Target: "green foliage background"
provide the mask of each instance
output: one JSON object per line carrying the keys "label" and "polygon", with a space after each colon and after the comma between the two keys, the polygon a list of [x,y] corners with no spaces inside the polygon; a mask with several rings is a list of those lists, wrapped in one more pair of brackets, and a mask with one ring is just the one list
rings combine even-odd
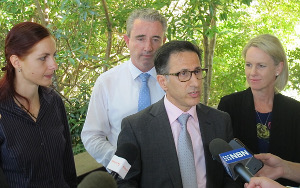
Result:
{"label": "green foliage background", "polygon": [[[94,82],[100,74],[129,58],[129,53],[122,36],[126,31],[126,19],[131,11],[138,8],[150,7],[158,10],[167,17],[169,25],[167,33],[168,41],[176,39],[191,41],[204,49],[214,49],[210,54],[213,58],[211,63],[204,61],[204,66],[211,66],[210,80],[206,80],[209,87],[203,91],[209,97],[205,103],[211,106],[216,106],[222,96],[245,89],[244,63],[240,55],[243,47],[249,39],[259,34],[266,33],[274,34],[281,40],[287,51],[289,57],[290,81],[286,89],[293,89],[299,92],[300,64],[299,66],[300,52],[299,44],[300,36],[300,3],[296,0],[259,0],[255,1],[249,0],[183,0],[179,1],[163,0],[67,0],[25,0],[21,1],[9,0],[0,0],[0,66],[4,66],[4,42],[7,32],[16,24],[23,21],[34,21],[47,26],[56,38],[59,69],[56,73],[54,80],[54,86],[65,102],[72,134],[74,154],[84,151],[80,136]],[[213,45],[207,46],[206,40]]]}

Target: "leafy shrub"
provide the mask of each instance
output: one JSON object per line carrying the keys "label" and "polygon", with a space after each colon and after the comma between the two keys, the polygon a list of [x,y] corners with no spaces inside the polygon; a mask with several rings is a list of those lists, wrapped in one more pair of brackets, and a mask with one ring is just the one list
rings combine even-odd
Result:
{"label": "leafy shrub", "polygon": [[90,94],[92,90],[92,85],[94,84],[81,84],[80,87],[80,91],[78,95],[72,98],[68,99],[65,103],[68,118],[68,122],[70,127],[72,143],[73,154],[75,155],[76,154],[81,153],[85,151],[85,149],[81,140],[81,133],[85,120],[89,102],[90,96]]}

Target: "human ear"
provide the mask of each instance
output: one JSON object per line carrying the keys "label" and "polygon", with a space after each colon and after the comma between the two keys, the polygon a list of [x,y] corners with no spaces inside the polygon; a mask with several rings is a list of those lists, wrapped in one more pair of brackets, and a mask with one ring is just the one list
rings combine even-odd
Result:
{"label": "human ear", "polygon": [[128,47],[129,47],[129,43],[130,37],[126,34],[124,34],[123,37],[125,42],[127,46]]}
{"label": "human ear", "polygon": [[165,35],[163,39],[163,44],[164,44],[167,38],[166,37]]}
{"label": "human ear", "polygon": [[277,76],[282,72],[284,64],[284,62],[281,62],[277,65],[276,70],[276,76]]}
{"label": "human ear", "polygon": [[168,87],[167,89],[167,78],[163,75],[157,75],[157,80],[161,88],[165,91],[167,91]]}
{"label": "human ear", "polygon": [[16,55],[11,55],[10,57],[10,61],[15,69],[21,68],[20,61],[19,57]]}

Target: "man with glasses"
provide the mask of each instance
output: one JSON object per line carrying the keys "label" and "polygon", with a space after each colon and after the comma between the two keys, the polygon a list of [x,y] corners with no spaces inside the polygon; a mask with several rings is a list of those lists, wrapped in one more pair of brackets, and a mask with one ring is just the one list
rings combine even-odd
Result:
{"label": "man with glasses", "polygon": [[124,180],[118,180],[119,187],[181,187],[188,188],[205,187],[212,188],[235,187],[236,185],[230,177],[225,172],[223,166],[219,163],[213,160],[209,151],[209,143],[215,138],[220,138],[227,141],[231,140],[233,136],[231,126],[230,118],[228,114],[199,103],[202,89],[202,82],[206,74],[207,69],[201,67],[201,51],[198,47],[187,41],[171,41],[158,49],[154,57],[154,61],[158,82],[166,94],[162,99],[145,110],[124,118],[122,122],[122,129],[118,139],[118,147],[124,143],[133,143],[138,149],[138,155],[136,160],[126,176]]}

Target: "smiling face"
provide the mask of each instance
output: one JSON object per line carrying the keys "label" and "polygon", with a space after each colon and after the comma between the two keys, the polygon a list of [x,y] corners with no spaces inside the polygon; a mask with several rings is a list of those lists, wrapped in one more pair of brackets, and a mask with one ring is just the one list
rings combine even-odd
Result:
{"label": "smiling face", "polygon": [[124,39],[130,51],[130,55],[132,62],[137,68],[143,72],[146,72],[153,68],[154,64],[153,60],[153,56],[156,50],[162,45],[165,40],[163,28],[162,24],[158,21],[150,22],[152,21],[147,21],[139,19],[135,19],[132,29],[130,33],[130,37],[125,34]]}
{"label": "smiling face", "polygon": [[[53,37],[46,37],[40,41],[35,45],[33,47],[28,55],[22,58],[19,58],[14,55],[11,57],[11,61],[14,62],[14,66],[17,72],[16,73],[18,81],[23,84],[30,85],[35,85],[48,86],[52,84],[52,77],[55,71],[58,67],[56,61],[55,62],[56,45]],[[20,73],[17,71],[21,69]]]}
{"label": "smiling face", "polygon": [[[157,78],[160,85],[166,92],[166,96],[169,101],[180,109],[184,111],[188,111],[191,107],[197,105],[200,101],[201,94],[202,80],[197,79],[193,72],[191,79],[185,82],[180,82],[177,76],[169,75],[170,76],[157,75]],[[183,51],[185,52],[180,52],[172,54],[170,56],[168,64],[169,66],[169,73],[176,73],[184,70],[191,71],[197,70],[201,67],[200,62],[198,55],[194,52],[188,51]]]}
{"label": "smiling face", "polygon": [[283,62],[279,63],[276,67],[274,61],[271,57],[271,56],[266,53],[262,50],[256,47],[251,47],[247,50],[245,60],[245,72],[247,80],[248,83],[252,90],[261,91],[267,90],[269,91],[274,90],[274,85],[276,77],[276,75],[277,75],[281,74]]}

